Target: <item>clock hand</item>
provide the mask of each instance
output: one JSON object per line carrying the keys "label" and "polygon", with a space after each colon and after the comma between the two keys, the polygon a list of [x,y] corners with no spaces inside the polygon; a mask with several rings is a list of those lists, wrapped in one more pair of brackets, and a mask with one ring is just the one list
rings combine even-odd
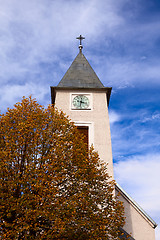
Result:
{"label": "clock hand", "polygon": [[83,103],[82,98],[81,96],[80,103],[80,108],[82,104]]}

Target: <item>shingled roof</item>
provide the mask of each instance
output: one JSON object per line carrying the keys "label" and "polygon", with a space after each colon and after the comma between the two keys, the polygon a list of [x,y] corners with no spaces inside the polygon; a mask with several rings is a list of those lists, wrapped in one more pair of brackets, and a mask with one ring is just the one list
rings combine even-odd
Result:
{"label": "shingled roof", "polygon": [[79,53],[72,63],[70,67],[62,79],[59,83],[57,87],[62,87],[81,88],[103,88],[104,86],[99,79],[87,60],[81,51]]}

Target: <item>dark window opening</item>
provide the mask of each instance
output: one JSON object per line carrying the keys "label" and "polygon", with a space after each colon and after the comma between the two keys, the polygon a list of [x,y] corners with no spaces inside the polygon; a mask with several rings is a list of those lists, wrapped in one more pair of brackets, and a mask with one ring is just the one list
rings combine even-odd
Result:
{"label": "dark window opening", "polygon": [[84,137],[84,142],[86,145],[86,146],[88,150],[89,144],[89,127],[87,126],[77,126],[77,128],[80,134],[82,134]]}

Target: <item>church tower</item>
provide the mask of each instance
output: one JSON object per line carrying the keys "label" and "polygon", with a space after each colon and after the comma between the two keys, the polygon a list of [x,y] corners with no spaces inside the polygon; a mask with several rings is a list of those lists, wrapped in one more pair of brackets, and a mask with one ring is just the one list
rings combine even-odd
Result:
{"label": "church tower", "polygon": [[70,67],[62,79],[59,83],[57,87],[51,87],[51,92],[52,104],[55,104],[56,107],[66,113],[75,124],[79,130],[83,132],[86,136],[88,145],[90,146],[93,144],[95,150],[98,151],[101,160],[108,163],[108,171],[109,175],[113,177],[113,166],[112,159],[111,140],[109,120],[108,112],[108,108],[111,91],[111,87],[105,87],[99,79],[87,60],[82,52],[82,46],[81,42],[84,38],[80,35],[81,36],[77,38],[80,40],[79,50],[78,54],[72,63]]}
{"label": "church tower", "polygon": [[[108,163],[108,173],[114,180],[113,171],[112,153],[111,144],[110,126],[109,122],[108,109],[111,91],[111,87],[104,87],[82,52],[82,40],[84,39],[81,35],[76,39],[80,39],[79,52],[66,73],[62,79],[56,87],[51,87],[51,95],[52,103],[59,109],[66,113],[75,124],[80,131],[85,134],[85,140],[90,147],[93,143],[94,148],[98,153],[101,160]],[[157,225],[139,205],[117,184],[115,186],[115,193],[120,195],[120,199],[124,204],[126,222],[122,231],[125,237],[129,233],[131,233],[130,240],[155,240],[155,234],[154,230]]]}

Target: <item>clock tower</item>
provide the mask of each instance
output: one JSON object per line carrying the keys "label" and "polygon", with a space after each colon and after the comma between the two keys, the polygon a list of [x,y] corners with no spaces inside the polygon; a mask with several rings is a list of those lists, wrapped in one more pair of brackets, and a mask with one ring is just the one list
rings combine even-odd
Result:
{"label": "clock tower", "polygon": [[108,171],[109,175],[113,177],[113,166],[112,159],[111,140],[109,120],[108,112],[108,108],[111,91],[111,87],[105,87],[99,79],[87,60],[82,52],[82,46],[81,42],[84,38],[80,35],[81,36],[77,38],[80,40],[79,51],[78,55],[76,57],[62,79],[56,87],[51,87],[51,92],[52,104],[55,104],[56,107],[66,113],[75,124],[79,130],[83,132],[86,136],[86,141],[90,147],[93,143],[94,148],[98,153],[102,161],[108,163]]}
{"label": "clock tower", "polygon": [[[82,40],[84,39],[81,35],[76,39],[80,39],[79,52],[62,79],[56,87],[51,87],[51,95],[52,103],[59,109],[66,113],[75,124],[79,130],[85,135],[84,141],[90,146],[93,144],[94,148],[98,153],[101,160],[108,163],[108,173],[114,180],[113,171],[112,153],[111,144],[110,126],[109,122],[108,109],[111,91],[111,87],[104,87],[82,52]],[[157,225],[139,205],[117,184],[115,186],[115,194],[120,194],[120,199],[124,204],[126,222],[123,229],[121,229],[124,237],[130,233],[131,233],[130,240],[155,240],[155,234],[154,229]]]}

